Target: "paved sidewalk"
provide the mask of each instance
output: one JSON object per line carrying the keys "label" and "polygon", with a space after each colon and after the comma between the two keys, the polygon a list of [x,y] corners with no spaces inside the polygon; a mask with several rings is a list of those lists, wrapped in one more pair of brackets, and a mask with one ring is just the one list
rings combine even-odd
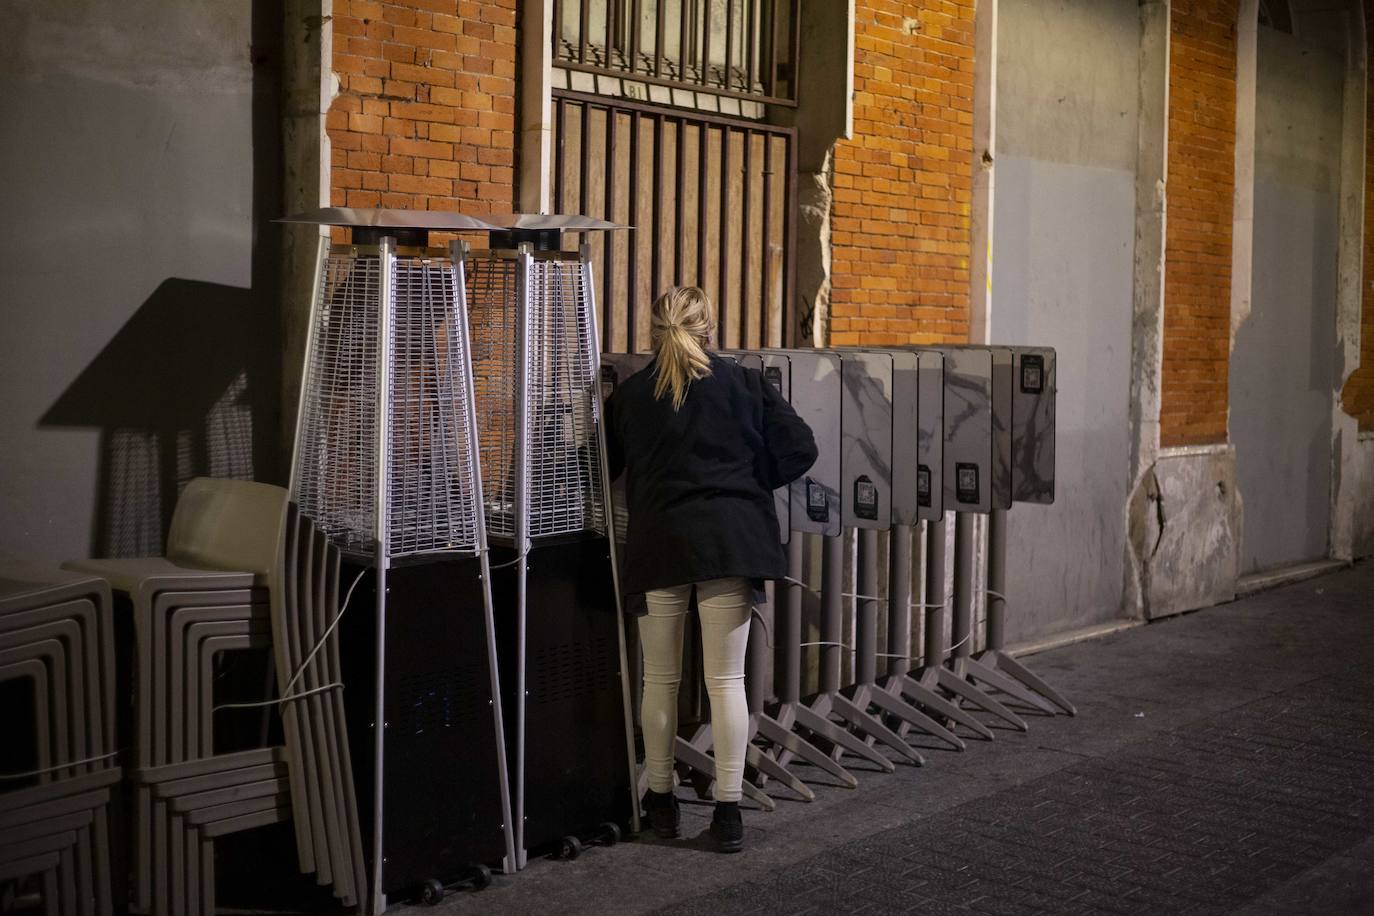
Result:
{"label": "paved sidewalk", "polygon": [[1202,611],[1029,657],[1028,664],[1075,700],[1080,716],[1032,718],[1028,734],[999,729],[993,742],[973,740],[962,754],[924,743],[925,768],[900,764],[891,776],[846,757],[861,785],[849,791],[809,769],[803,777],[818,791],[815,803],[794,801],[779,787],[777,812],[745,811],[747,852],[731,857],[710,852],[705,842],[710,806],[686,805],[684,842],[644,841],[588,851],[575,863],[537,861],[519,876],[499,876],[486,892],[451,896],[437,913],[811,913],[1242,912],[1256,914],[1374,912],[1374,563],[1365,565]]}

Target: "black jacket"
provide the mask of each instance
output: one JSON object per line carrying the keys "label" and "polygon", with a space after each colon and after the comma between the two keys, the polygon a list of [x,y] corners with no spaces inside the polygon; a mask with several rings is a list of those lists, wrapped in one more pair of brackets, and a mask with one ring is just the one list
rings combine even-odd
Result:
{"label": "black jacket", "polygon": [[780,541],[772,491],[802,476],[816,460],[817,452],[812,432],[761,373],[711,354],[712,375],[692,383],[680,411],[674,412],[670,394],[659,400],[654,397],[656,362],[622,382],[608,400],[606,430],[611,479],[626,472],[627,540],[621,579],[623,592],[634,597],[649,590],[731,576],[760,580],[784,577],[787,562]]}

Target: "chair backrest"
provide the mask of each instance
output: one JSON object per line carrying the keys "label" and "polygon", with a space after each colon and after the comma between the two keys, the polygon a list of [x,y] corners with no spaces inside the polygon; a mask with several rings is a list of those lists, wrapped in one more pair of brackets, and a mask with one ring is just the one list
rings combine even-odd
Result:
{"label": "chair backrest", "polygon": [[283,557],[288,493],[283,487],[241,480],[195,478],[186,487],[177,503],[168,539],[167,558],[176,564],[196,568],[240,571],[266,577],[278,572]]}

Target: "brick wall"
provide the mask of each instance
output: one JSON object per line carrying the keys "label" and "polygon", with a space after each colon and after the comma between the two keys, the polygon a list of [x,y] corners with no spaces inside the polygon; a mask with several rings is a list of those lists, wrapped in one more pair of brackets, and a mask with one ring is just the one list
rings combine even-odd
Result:
{"label": "brick wall", "polygon": [[1233,216],[1237,0],[1175,0],[1172,5],[1169,84],[1167,210],[1165,254],[1164,332],[1161,395],[1161,444],[1165,446],[1225,442],[1227,433],[1231,250]]}
{"label": "brick wall", "polygon": [[331,201],[336,206],[458,210],[476,214],[514,210],[516,0],[333,0],[333,65],[340,87],[325,121],[332,148]]}
{"label": "brick wall", "polygon": [[970,209],[972,180],[974,0],[899,2],[892,0],[857,0],[855,14],[854,137],[837,143],[833,165],[831,344],[888,344],[966,341],[969,324]]}
{"label": "brick wall", "polygon": [[[1374,431],[1374,80],[1370,80],[1367,85],[1366,153],[1362,306],[1362,315],[1360,327],[1360,365],[1347,381],[1342,394],[1342,404],[1347,413],[1357,418],[1360,431]],[[1366,15],[1366,37],[1369,50],[1374,51],[1374,18]]]}

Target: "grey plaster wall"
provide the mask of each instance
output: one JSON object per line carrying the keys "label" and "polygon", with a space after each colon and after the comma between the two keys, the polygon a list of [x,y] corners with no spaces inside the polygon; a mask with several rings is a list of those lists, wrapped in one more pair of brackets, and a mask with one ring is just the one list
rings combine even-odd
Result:
{"label": "grey plaster wall", "polygon": [[1338,203],[1344,64],[1328,52],[1264,27],[1259,35],[1256,123],[1253,284],[1251,314],[1237,330],[1230,368],[1230,431],[1235,448],[1237,481],[1244,504],[1241,574],[1327,556],[1330,515],[1332,385],[1336,344],[1335,311],[1337,283]]}
{"label": "grey plaster wall", "polygon": [[273,267],[280,253],[269,232],[254,233],[273,209],[277,118],[271,47],[279,27],[257,14],[272,5],[198,0],[136,0],[119,5],[85,0],[53,3],[0,2],[6,27],[0,34],[0,108],[7,128],[0,143],[6,217],[0,255],[0,308],[6,332],[0,336],[0,503],[6,523],[0,530],[0,551],[50,562],[73,556],[156,553],[180,484],[195,474],[269,477],[274,473],[277,340]]}
{"label": "grey plaster wall", "polygon": [[998,0],[997,150],[1026,158],[1135,172],[1137,152],[1139,7],[1137,0]]}
{"label": "grey plaster wall", "polygon": [[1135,0],[1000,0],[991,336],[994,343],[1053,345],[1058,353],[1056,502],[1049,506],[1015,505],[1009,515],[1007,637],[1015,643],[1120,617],[1126,541],[1124,506],[1129,489],[1130,435],[1129,412],[1138,76],[1139,13]]}

